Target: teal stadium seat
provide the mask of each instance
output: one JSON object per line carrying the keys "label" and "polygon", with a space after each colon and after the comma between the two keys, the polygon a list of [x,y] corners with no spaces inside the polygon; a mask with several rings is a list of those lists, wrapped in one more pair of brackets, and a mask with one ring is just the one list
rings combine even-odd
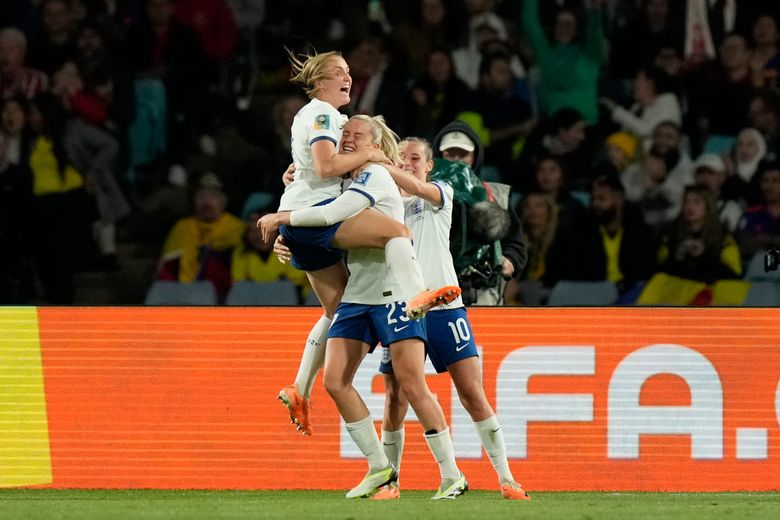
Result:
{"label": "teal stadium seat", "polygon": [[197,281],[189,283],[182,283],[170,281],[155,281],[150,288],[146,295],[144,305],[158,305],[162,306],[169,305],[202,306],[217,305],[218,301],[216,291],[211,282],[207,281]]}
{"label": "teal stadium seat", "polygon": [[612,282],[608,281],[598,281],[594,282],[586,281],[579,281],[561,280],[555,284],[550,293],[547,303],[548,306],[604,306],[616,304],[618,297],[618,293],[616,285]]}
{"label": "teal stadium seat", "polygon": [[760,250],[754,254],[749,261],[745,270],[744,279],[750,281],[769,281],[780,282],[780,270],[773,271],[768,273],[764,271],[764,258],[767,251]]}
{"label": "teal stadium seat", "polygon": [[226,305],[248,306],[255,305],[299,305],[299,300],[298,291],[295,285],[289,280],[277,280],[279,281],[267,282],[241,281],[233,285],[228,293],[225,301]]}

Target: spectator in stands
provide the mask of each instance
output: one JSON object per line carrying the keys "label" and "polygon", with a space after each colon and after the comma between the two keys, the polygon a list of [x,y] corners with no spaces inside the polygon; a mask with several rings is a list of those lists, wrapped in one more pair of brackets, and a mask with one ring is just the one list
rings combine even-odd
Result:
{"label": "spectator in stands", "polygon": [[750,122],[750,126],[760,131],[764,138],[767,150],[767,155],[771,158],[776,158],[778,153],[778,147],[780,144],[780,99],[777,94],[772,91],[766,90],[762,90],[755,95],[751,100],[749,104],[748,115]]}
{"label": "spectator in stands", "polygon": [[626,132],[619,131],[611,134],[605,140],[601,156],[596,162],[592,170],[598,174],[593,176],[594,178],[601,175],[607,174],[618,177],[622,174],[635,159],[637,155],[639,142],[634,136]]}
{"label": "spectator in stands", "polygon": [[511,180],[511,165],[518,157],[526,138],[535,125],[530,106],[512,90],[512,74],[509,55],[502,53],[491,53],[484,56],[480,65],[480,86],[476,91],[467,96],[463,103],[464,110],[458,114],[458,119],[464,121],[476,131],[485,147],[485,163],[483,167],[491,167],[498,171],[501,181],[508,184]]}
{"label": "spectator in stands", "polygon": [[589,125],[598,121],[597,90],[599,71],[605,58],[604,39],[601,6],[604,0],[590,0],[586,23],[584,45],[577,39],[578,29],[576,15],[571,10],[562,10],[556,15],[552,41],[545,34],[539,15],[539,0],[525,0],[523,4],[522,21],[523,34],[531,45],[540,74],[538,92],[541,113],[549,116],[566,107],[575,108]]}
{"label": "spectator in stands", "polygon": [[743,257],[746,261],[758,252],[773,247],[780,247],[780,163],[772,161],[762,163],[756,175],[759,179],[762,198],[762,203],[756,206],[747,209],[739,225],[738,238]]}
{"label": "spectator in stands", "polygon": [[564,167],[559,159],[549,156],[541,159],[535,166],[535,186],[532,191],[544,194],[552,198],[556,203],[557,217],[556,215],[557,225],[569,234],[584,222],[586,210],[582,202],[571,194],[567,186],[567,176]]}
{"label": "spectator in stands", "polygon": [[771,14],[765,13],[760,15],[755,19],[752,29],[752,53],[750,62],[753,75],[753,83],[756,88],[770,88],[777,89],[780,85],[780,50],[777,45],[780,38],[777,21]]}
{"label": "spectator in stands", "polygon": [[748,9],[743,9],[745,3],[733,1],[711,2],[704,0],[689,0],[685,2],[674,2],[675,6],[683,11],[674,13],[684,21],[684,57],[687,68],[691,69],[716,57],[716,51],[730,33],[739,32],[744,32],[746,22],[745,18],[749,15]]}
{"label": "spectator in stands", "polygon": [[74,34],[75,27],[67,0],[43,0],[40,6],[41,14],[42,29],[30,46],[29,53],[29,63],[50,76],[64,65],[66,61],[71,60],[76,53],[76,46]]}
{"label": "spectator in stands", "polygon": [[258,209],[249,213],[246,217],[246,229],[242,237],[241,243],[233,249],[231,257],[231,280],[233,284],[243,281],[269,282],[286,279],[294,283],[298,289],[302,301],[310,289],[305,272],[294,268],[288,263],[279,262],[273,255],[273,245],[275,236],[267,242],[263,241],[261,231],[256,225],[259,218],[270,211],[269,209]]}
{"label": "spectator in stands", "polygon": [[177,19],[198,33],[203,48],[206,54],[215,64],[224,62],[232,56],[235,49],[237,34],[236,22],[231,9],[224,0],[176,0],[174,7],[174,14]]}
{"label": "spectator in stands", "polygon": [[[468,213],[460,203],[454,207],[450,238],[450,246],[463,295],[464,304],[499,305],[503,303],[505,285],[507,281],[520,275],[526,263],[526,246],[519,218],[510,206],[511,194],[509,185],[483,181],[483,185],[489,194],[489,199],[494,201],[503,210],[509,213],[510,226],[503,239],[485,245],[489,246],[478,259],[477,266],[471,265],[462,266],[461,248],[465,247],[463,237],[470,231]],[[482,173],[484,150],[479,137],[469,126],[459,120],[445,126],[436,136],[433,142],[434,154],[448,160],[462,162],[470,166],[475,175],[479,177]],[[485,281],[483,264],[488,264],[490,274]],[[501,266],[492,265],[500,253],[501,257]]]}
{"label": "spectator in stands", "polygon": [[708,138],[713,137],[717,138],[722,136],[734,138],[741,129],[748,125],[747,116],[749,103],[754,93],[750,63],[750,53],[746,39],[738,34],[730,34],[724,39],[720,49],[720,59],[706,64],[700,73],[693,77],[688,99],[690,105],[689,112],[691,126],[701,138],[700,146],[704,146]]}
{"label": "spectator in stands", "polygon": [[0,98],[5,99],[13,96],[20,95],[30,99],[39,93],[45,91],[48,87],[48,78],[42,71],[25,66],[27,47],[27,39],[22,31],[11,26],[0,30]]}
{"label": "spectator in stands", "polygon": [[723,189],[724,197],[738,201],[744,207],[749,207],[759,203],[761,199],[758,176],[756,174],[759,165],[767,153],[766,144],[763,137],[759,131],[753,128],[745,128],[738,135],[735,145],[730,154],[725,156],[727,171],[727,179]]}
{"label": "spectator in stands", "polygon": [[391,61],[386,41],[378,36],[367,36],[346,56],[350,67],[350,74],[353,80],[350,92],[350,102],[346,109],[349,114],[383,115],[388,124],[400,135],[406,134],[407,117],[406,108],[403,102],[406,97],[405,78]]}
{"label": "spectator in stands", "polygon": [[[393,32],[395,39],[404,46],[409,56],[411,74],[416,77],[430,71],[430,57],[435,49],[450,49],[454,40],[452,25],[448,23],[449,11],[443,0],[421,0],[419,4],[420,12],[412,12],[409,20],[405,20],[394,26]],[[448,57],[451,69],[452,67],[452,58]],[[455,75],[454,67],[451,74]],[[451,121],[452,117],[445,121]]]}
{"label": "spectator in stands", "polygon": [[682,36],[681,28],[670,11],[669,0],[647,0],[642,3],[640,16],[626,24],[611,39],[611,49],[610,66],[612,74],[620,79],[627,80],[635,77],[641,68],[654,62],[662,49],[682,50]]}
{"label": "spectator in stands", "polygon": [[612,120],[620,126],[622,130],[631,134],[639,140],[645,150],[649,148],[652,132],[659,123],[668,121],[679,125],[682,121],[682,111],[676,95],[671,92],[672,85],[668,76],[664,71],[654,66],[640,69],[634,82],[633,90],[634,104],[630,110],[621,107],[614,101],[608,98],[601,98],[601,102],[607,109],[611,115]]}
{"label": "spectator in stands", "polygon": [[94,237],[99,250],[99,266],[106,269],[118,269],[118,261],[115,234],[115,224],[130,213],[130,206],[120,188],[117,179],[119,144],[114,134],[107,128],[108,112],[108,91],[104,96],[100,90],[88,91],[76,66],[72,62],[68,62],[53,76],[52,93],[58,96],[62,105],[74,115],[67,123],[63,137],[63,145],[74,167],[84,175],[88,192],[94,196],[99,216],[92,224]]}
{"label": "spectator in stands", "polygon": [[[503,20],[491,11],[485,11],[471,17],[469,21],[469,37],[467,46],[459,48],[453,51],[453,59],[457,76],[471,89],[479,88],[482,77],[482,63],[485,56],[503,49],[507,49],[508,37],[506,26]],[[514,54],[507,54],[512,78],[520,78],[525,76],[525,71],[519,58]]]}
{"label": "spectator in stands", "polygon": [[591,217],[580,236],[571,238],[578,248],[576,259],[568,274],[569,278],[579,280],[609,280],[616,284],[621,295],[629,292],[636,287],[638,282],[648,280],[654,272],[656,264],[657,244],[653,231],[644,222],[637,208],[626,200],[624,188],[616,176],[607,175],[596,178],[593,183],[591,194]]}
{"label": "spectator in stands", "polygon": [[527,305],[539,305],[545,301],[550,289],[561,279],[565,277],[565,272],[567,261],[567,240],[557,222],[557,208],[553,197],[537,192],[530,192],[523,196],[520,209],[522,226],[528,242],[528,262],[519,280],[513,280],[507,290],[507,300],[511,303]]}
{"label": "spectator in stands", "polygon": [[195,148],[199,139],[208,129],[209,103],[203,103],[209,96],[209,76],[203,72],[209,70],[210,62],[196,32],[173,17],[173,0],[145,0],[147,19],[129,32],[127,43],[133,68],[140,78],[154,78],[162,81],[166,89],[169,157],[172,162],[183,163]]}
{"label": "spectator in stands", "polygon": [[585,130],[587,125],[581,114],[572,108],[563,108],[557,112],[550,118],[541,122],[528,138],[519,159],[511,185],[521,193],[525,193],[533,189],[534,175],[534,166],[542,157],[551,156],[557,157],[570,176],[570,185],[572,189],[579,189],[587,184],[588,167],[591,163],[591,159],[584,145],[586,138]]}
{"label": "spectator in stands", "polygon": [[675,150],[664,154],[658,148],[651,148],[641,161],[627,170],[622,178],[628,200],[637,204],[642,212],[645,222],[658,232],[679,214],[682,201],[682,196],[687,178],[677,173],[673,174],[675,165],[679,162],[679,155]]}
{"label": "spectator in stands", "polygon": [[720,155],[704,153],[694,162],[694,179],[697,184],[707,188],[715,201],[715,207],[719,220],[731,234],[735,232],[742,215],[742,208],[736,201],[727,199],[723,196],[723,188],[727,178],[726,166]]}
{"label": "spectator in stands", "polygon": [[8,155],[8,137],[0,130],[0,252],[0,304],[13,304],[28,303],[32,290],[32,265],[31,258],[33,230],[34,204],[32,188],[32,178],[29,171],[22,165],[10,161]]}
{"label": "spectator in stands", "polygon": [[699,281],[709,284],[722,279],[738,278],[742,271],[739,249],[734,238],[725,228],[719,220],[715,200],[707,186],[693,185],[686,188],[680,215],[664,236],[659,254],[660,265],[659,269],[663,272],[683,279]]}
{"label": "spectator in stands", "polygon": [[[455,75],[454,65],[451,54],[446,48],[438,47],[432,49],[426,56],[424,73],[413,84],[410,91],[410,106],[409,115],[412,134],[432,139],[436,132],[446,124],[454,120],[468,91],[466,84]],[[432,0],[436,2],[441,0]]]}
{"label": "spectator in stands", "polygon": [[227,201],[220,180],[213,174],[207,173],[201,177],[195,197],[195,210],[194,215],[179,220],[170,231],[164,245],[158,269],[158,279],[185,283],[197,280],[208,280],[214,285],[221,302],[231,286],[230,263],[230,251],[241,243],[246,227],[245,221],[225,211]]}
{"label": "spectator in stands", "polygon": [[2,120],[2,131],[5,135],[6,145],[5,159],[11,164],[24,165],[28,145],[29,137],[27,134],[27,124],[29,108],[29,102],[24,96],[18,95],[18,96],[7,98],[2,101],[0,112],[0,117]]}
{"label": "spectator in stands", "polygon": [[28,164],[32,174],[36,216],[36,235],[44,238],[36,242],[36,259],[37,269],[46,301],[55,304],[69,304],[74,302],[75,290],[73,276],[77,270],[85,267],[91,260],[93,245],[90,226],[96,215],[93,199],[87,194],[83,176],[73,166],[63,144],[63,135],[66,122],[66,115],[59,101],[49,94],[43,93],[32,100],[29,118],[30,134],[30,147],[23,164]]}

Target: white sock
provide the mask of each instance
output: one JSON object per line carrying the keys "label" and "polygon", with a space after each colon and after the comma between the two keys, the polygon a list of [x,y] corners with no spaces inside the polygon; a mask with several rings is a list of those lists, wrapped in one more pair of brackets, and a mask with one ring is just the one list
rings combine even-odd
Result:
{"label": "white sock", "polygon": [[362,420],[352,423],[346,423],[346,428],[353,440],[368,460],[369,467],[370,471],[383,469],[387,467],[389,463],[381,444],[371,416],[370,414]]}
{"label": "white sock", "polygon": [[426,289],[423,274],[415,255],[411,240],[404,237],[397,237],[388,241],[385,247],[385,255],[388,266],[397,283],[401,287],[405,294],[402,294],[400,299],[410,299]]}
{"label": "white sock", "polygon": [[396,431],[392,431],[382,430],[382,443],[384,451],[391,464],[395,467],[396,471],[400,474],[400,468],[405,436],[405,431],[403,427]]}
{"label": "white sock", "polygon": [[473,423],[476,429],[482,444],[498,476],[500,481],[514,481],[507,459],[506,448],[502,429],[495,414],[487,419]]}
{"label": "white sock", "polygon": [[323,315],[316,323],[311,330],[306,342],[295,381],[298,390],[307,400],[310,396],[318,370],[323,367],[328,330],[332,321],[327,316]]}
{"label": "white sock", "polygon": [[439,466],[441,478],[458,479],[461,473],[455,460],[453,443],[448,428],[443,431],[433,434],[424,434],[425,439]]}

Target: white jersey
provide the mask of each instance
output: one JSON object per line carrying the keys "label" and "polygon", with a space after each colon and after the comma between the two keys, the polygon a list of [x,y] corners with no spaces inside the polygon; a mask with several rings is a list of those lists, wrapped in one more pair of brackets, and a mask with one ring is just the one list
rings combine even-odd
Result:
{"label": "white jersey", "polygon": [[341,177],[322,179],[316,174],[310,146],[316,141],[326,139],[332,141],[338,149],[343,127],[348,118],[330,104],[314,98],[296,114],[292,125],[291,138],[292,158],[295,165],[294,182],[287,185],[280,202],[279,210],[292,210],[308,207],[327,199],[337,197],[341,192]]}
{"label": "white jersey", "polygon": [[[453,189],[447,182],[435,181],[432,183],[441,190],[442,200],[442,206],[440,207],[429,201],[416,196],[407,197],[403,198],[405,209],[405,224],[412,231],[415,253],[420,264],[426,285],[430,288],[459,285],[450,250],[450,244],[449,240],[453,208]],[[464,306],[460,295],[456,300],[446,305],[436,307],[430,312],[462,307]]]}
{"label": "white jersey", "polygon": [[[350,274],[341,302],[348,303],[382,305],[403,299],[401,288],[387,267],[384,249],[367,248],[351,250],[347,252],[347,264]],[[354,180],[347,190],[356,192],[368,198],[373,208],[401,223],[404,223],[404,204],[398,187],[385,167],[378,164],[370,164]]]}

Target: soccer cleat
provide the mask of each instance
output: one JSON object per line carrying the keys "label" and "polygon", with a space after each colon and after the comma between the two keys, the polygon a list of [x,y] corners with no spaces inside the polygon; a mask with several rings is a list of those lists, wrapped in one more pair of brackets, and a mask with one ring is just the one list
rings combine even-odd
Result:
{"label": "soccer cleat", "polygon": [[387,467],[373,472],[369,471],[360,483],[346,494],[347,499],[368,497],[376,493],[379,489],[388,484],[397,480],[397,474],[392,465],[388,465]]}
{"label": "soccer cleat", "polygon": [[431,499],[433,500],[448,499],[454,499],[464,494],[468,489],[468,483],[464,475],[461,473],[460,478],[456,479],[444,479],[440,487]]}
{"label": "soccer cleat", "polygon": [[422,319],[431,308],[450,303],[456,299],[461,293],[461,289],[457,286],[446,286],[435,290],[425,290],[408,302],[406,312],[408,317],[417,320]]}
{"label": "soccer cleat", "polygon": [[502,481],[500,488],[503,497],[510,500],[531,500],[531,498],[528,494],[522,487],[519,483],[512,481]]}
{"label": "soccer cleat", "polygon": [[400,487],[397,481],[395,482],[391,482],[383,487],[378,491],[369,498],[375,500],[383,500],[400,499]]}
{"label": "soccer cleat", "polygon": [[292,423],[297,425],[297,430],[302,432],[303,435],[313,435],[313,430],[310,421],[310,412],[311,408],[309,400],[305,398],[299,393],[295,384],[292,384],[282,389],[279,393],[278,398],[288,410]]}

